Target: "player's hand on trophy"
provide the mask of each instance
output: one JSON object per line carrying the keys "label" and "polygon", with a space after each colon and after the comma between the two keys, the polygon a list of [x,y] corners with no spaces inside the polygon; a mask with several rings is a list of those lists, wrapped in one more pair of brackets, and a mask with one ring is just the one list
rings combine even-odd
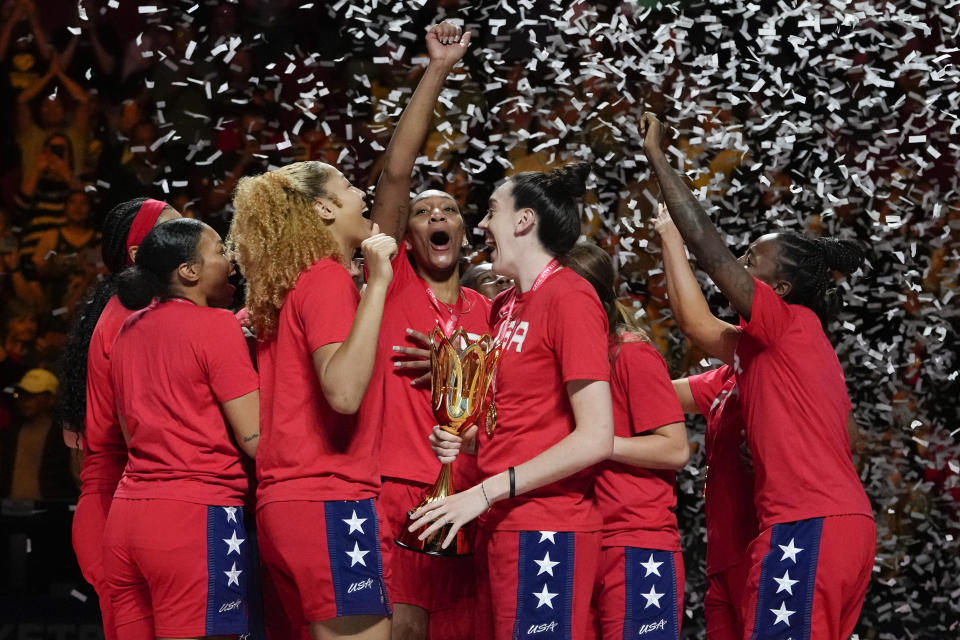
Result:
{"label": "player's hand on trophy", "polygon": [[408,371],[414,375],[423,372],[420,376],[411,381],[411,386],[418,386],[430,382],[431,370],[431,355],[430,351],[431,341],[430,337],[425,334],[408,327],[406,331],[409,338],[423,345],[423,348],[411,347],[403,345],[393,345],[393,352],[409,357],[408,359],[394,360],[394,367],[403,372]]}
{"label": "player's hand on trophy", "polygon": [[425,527],[417,538],[423,540],[444,526],[452,525],[441,546],[445,548],[455,539],[458,531],[465,525],[479,516],[489,508],[489,503],[483,492],[482,483],[474,486],[469,489],[435,501],[427,504],[412,514],[413,521],[408,530],[412,532]]}
{"label": "player's hand on trophy", "polygon": [[452,69],[462,58],[469,44],[471,36],[470,32],[463,32],[460,27],[449,22],[445,21],[430,28],[426,37],[427,48],[431,63],[442,64]]}
{"label": "player's hand on trophy", "polygon": [[479,429],[475,424],[458,436],[450,433],[439,426],[435,425],[429,437],[431,448],[439,461],[443,464],[453,463],[461,452],[476,455],[476,437]]}
{"label": "player's hand on trophy", "polygon": [[393,275],[391,260],[397,253],[397,246],[395,238],[379,232],[379,226],[374,223],[369,237],[362,242],[361,248],[368,274],[368,285],[378,282],[384,285],[388,285],[392,279]]}

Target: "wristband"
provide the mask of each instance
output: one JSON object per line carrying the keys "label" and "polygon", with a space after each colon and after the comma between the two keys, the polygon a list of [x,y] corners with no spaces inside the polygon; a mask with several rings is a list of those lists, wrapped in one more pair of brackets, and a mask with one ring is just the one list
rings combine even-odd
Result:
{"label": "wristband", "polygon": [[508,470],[509,478],[509,498],[515,498],[515,468],[511,466]]}

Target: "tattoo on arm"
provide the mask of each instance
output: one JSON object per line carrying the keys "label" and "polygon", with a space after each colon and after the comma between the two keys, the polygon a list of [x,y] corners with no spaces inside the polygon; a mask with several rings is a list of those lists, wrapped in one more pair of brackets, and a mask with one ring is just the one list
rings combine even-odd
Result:
{"label": "tattoo on arm", "polygon": [[377,195],[373,204],[370,217],[371,221],[378,224],[382,233],[392,236],[399,242],[405,234],[410,206],[408,199],[410,182],[406,181],[399,187],[395,184],[386,182],[382,178],[377,185]]}
{"label": "tattoo on arm", "polygon": [[243,442],[249,442],[260,437],[260,433],[255,433],[243,439]]}
{"label": "tattoo on arm", "polygon": [[396,232],[394,236],[398,243],[402,240],[406,230],[410,208],[409,202],[405,202],[396,206],[395,214],[396,218],[395,226]]}
{"label": "tattoo on arm", "polygon": [[696,257],[701,268],[708,273],[737,311],[747,319],[750,317],[753,293],[753,279],[738,262],[688,186],[670,165],[662,151],[648,154],[661,188],[661,193],[673,220],[691,251]]}

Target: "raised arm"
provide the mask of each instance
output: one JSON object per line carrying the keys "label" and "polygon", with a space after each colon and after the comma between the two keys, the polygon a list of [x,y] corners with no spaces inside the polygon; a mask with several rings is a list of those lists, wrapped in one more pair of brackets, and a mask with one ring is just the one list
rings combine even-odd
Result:
{"label": "raised arm", "polygon": [[461,34],[461,29],[445,21],[429,29],[426,39],[430,61],[398,123],[385,152],[384,166],[377,184],[375,198],[371,213],[372,220],[378,224],[382,232],[393,237],[399,242],[404,236],[409,212],[410,186],[414,164],[427,135],[434,109],[448,75],[464,54],[470,40],[470,33]]}
{"label": "raised arm", "polygon": [[389,236],[379,233],[375,224],[374,235],[363,242],[362,249],[369,275],[369,279],[349,333],[344,341],[321,346],[313,354],[313,362],[325,397],[332,409],[343,414],[357,413],[373,372],[386,292],[393,275],[390,260],[396,253],[396,242]]}
{"label": "raised arm", "polygon": [[[96,22],[91,27],[86,30],[86,34],[88,37],[100,69],[104,74],[112,74],[117,65],[116,57],[104,46],[99,37]],[[99,20],[98,16],[95,20]],[[97,12],[90,12],[95,14]]]}
{"label": "raised arm", "polygon": [[739,332],[734,326],[715,317],[711,311],[687,259],[683,240],[666,207],[660,203],[655,228],[660,237],[669,304],[679,328],[690,340],[712,357],[717,358],[731,365],[739,339]]}
{"label": "raised arm", "polygon": [[55,50],[50,44],[46,33],[40,21],[37,8],[34,0],[20,0],[23,4],[39,51],[44,58],[49,58],[54,54]]}
{"label": "raised arm", "polygon": [[644,150],[659,181],[662,196],[676,225],[687,245],[696,257],[700,266],[706,271],[737,311],[746,319],[750,319],[754,286],[753,280],[726,245],[717,228],[705,213],[694,195],[682,178],[669,163],[662,148],[663,126],[652,113],[646,113],[641,117],[640,130],[644,137]]}
{"label": "raised arm", "polygon": [[11,12],[3,21],[3,25],[0,29],[0,61],[5,60],[14,27],[27,16],[23,4],[18,2],[14,6]]}
{"label": "raised arm", "polygon": [[70,96],[82,106],[89,104],[90,97],[86,90],[66,74],[64,68],[66,63],[58,56],[51,58],[51,68],[57,76]]}
{"label": "raised arm", "polygon": [[43,90],[53,77],[56,71],[52,60],[49,69],[44,75],[40,77],[31,85],[25,88],[18,96],[18,104],[21,109],[25,109],[27,104]]}

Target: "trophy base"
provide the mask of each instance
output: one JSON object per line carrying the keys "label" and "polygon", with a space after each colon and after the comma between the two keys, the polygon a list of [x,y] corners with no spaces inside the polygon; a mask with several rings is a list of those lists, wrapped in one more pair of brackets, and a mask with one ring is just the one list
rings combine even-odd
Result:
{"label": "trophy base", "polygon": [[441,545],[451,529],[452,525],[442,527],[423,540],[418,539],[419,531],[411,533],[408,529],[412,521],[410,517],[411,510],[403,526],[401,534],[395,539],[395,544],[402,548],[432,556],[443,557],[455,557],[471,555],[473,550],[471,542],[472,536],[472,523],[460,529],[447,548],[442,548]]}
{"label": "trophy base", "polygon": [[420,531],[410,532],[409,528],[413,521],[412,514],[422,507],[436,500],[451,496],[454,492],[451,485],[451,464],[443,464],[439,475],[433,486],[427,489],[422,500],[413,509],[409,510],[400,533],[395,540],[396,544],[403,548],[433,556],[448,557],[464,556],[472,553],[472,522],[460,529],[447,548],[441,546],[453,525],[448,524],[434,532],[423,540],[419,540]]}

